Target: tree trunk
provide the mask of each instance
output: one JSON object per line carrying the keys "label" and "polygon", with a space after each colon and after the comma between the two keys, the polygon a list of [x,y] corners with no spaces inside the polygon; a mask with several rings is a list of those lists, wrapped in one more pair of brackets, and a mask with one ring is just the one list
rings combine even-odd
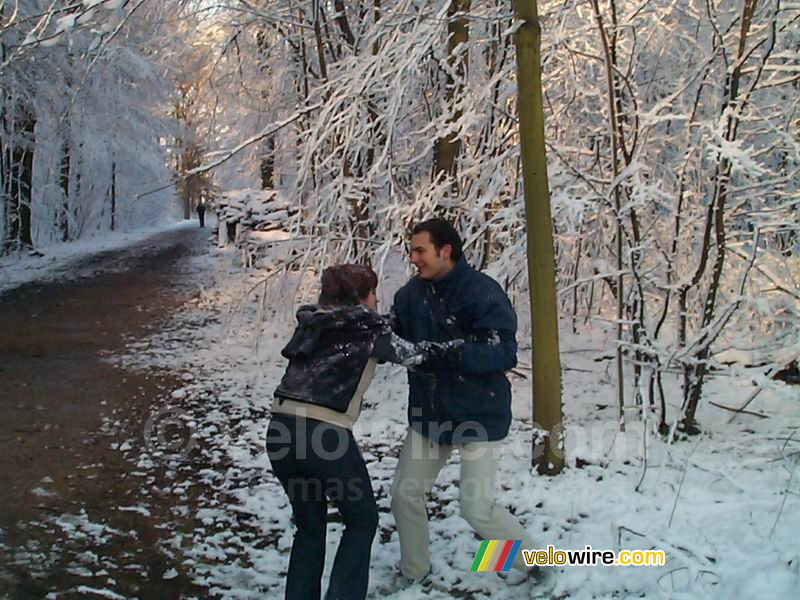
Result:
{"label": "tree trunk", "polygon": [[336,11],[336,15],[335,19],[338,25],[343,38],[351,48],[355,46],[355,38],[346,15],[344,0],[334,0],[334,7]]}
{"label": "tree trunk", "polygon": [[[706,239],[703,244],[706,258],[708,246],[707,239],[712,229],[714,236],[715,261],[712,268],[711,277],[704,300],[700,325],[700,330],[706,330],[714,319],[716,307],[716,299],[724,268],[727,245],[725,218],[726,201],[728,194],[732,168],[731,160],[726,156],[719,161],[714,178],[714,190],[706,227]],[[721,115],[726,115],[725,120],[724,139],[730,143],[736,140],[739,121],[737,104],[746,102],[747,95],[740,101],[739,89],[745,55],[746,42],[758,0],[744,0],[741,15],[740,34],[735,62],[726,82],[726,96]],[[682,429],[688,433],[700,433],[695,421],[695,413],[701,397],[713,338],[710,333],[704,333],[698,343],[698,349],[693,357],[694,366],[690,367],[685,389],[684,416],[681,425]],[[772,48],[770,44],[763,59],[764,63]],[[754,76],[757,82],[760,71]],[[706,261],[702,261],[703,271]],[[699,280],[696,274],[694,282]]]}
{"label": "tree trunk", "polygon": [[114,231],[116,226],[116,213],[117,209],[116,194],[116,162],[112,162],[111,169],[110,199],[111,208],[110,211],[110,227],[111,231]]}
{"label": "tree trunk", "polygon": [[265,141],[265,153],[262,158],[260,163],[261,185],[261,190],[272,189],[275,187],[274,175],[275,173],[275,147],[274,138],[270,137]]}
{"label": "tree trunk", "polygon": [[327,68],[322,35],[320,19],[321,15],[321,5],[313,16],[313,25],[320,72],[320,76],[323,81],[327,81]]}
{"label": "tree trunk", "polygon": [[0,139],[0,182],[0,200],[2,203],[2,243],[0,243],[0,255],[6,254],[10,249],[8,242],[11,238],[11,232],[15,215],[10,194],[10,147],[5,139]]}
{"label": "tree trunk", "polygon": [[517,0],[515,7],[516,15],[522,22],[515,35],[517,55],[518,103],[521,155],[527,231],[527,254],[531,311],[533,388],[533,420],[545,433],[533,439],[533,463],[540,474],[557,474],[563,469],[564,457],[560,436],[562,425],[561,377],[557,306],[555,290],[555,260],[545,148],[540,49],[541,37],[536,0]]}
{"label": "tree trunk", "polygon": [[607,91],[609,108],[609,117],[613,181],[614,207],[616,226],[616,265],[618,273],[616,279],[616,335],[617,339],[616,350],[617,394],[619,427],[621,431],[625,431],[624,392],[624,367],[622,343],[625,296],[624,290],[623,261],[624,246],[623,240],[621,189],[617,181],[619,173],[619,137],[616,95],[615,90],[616,86],[611,49],[599,11],[598,0],[592,0],[592,4],[601,39],[605,58]]}
{"label": "tree trunk", "polygon": [[[458,45],[467,42],[469,38],[469,29],[466,14],[470,9],[471,0],[451,0],[448,10],[448,50],[447,61],[449,69],[446,75],[446,102],[449,107],[453,107],[458,98],[462,95],[464,78],[468,67],[466,54],[460,54],[456,57],[455,50]],[[433,177],[435,181],[447,176],[456,177],[456,161],[461,149],[461,142],[457,132],[453,131],[442,137],[436,139],[434,143],[434,156]],[[460,110],[454,110],[448,124],[456,124],[462,115]],[[452,72],[457,76],[453,77]]]}
{"label": "tree trunk", "polygon": [[18,106],[17,113],[13,118],[13,129],[15,133],[10,148],[6,149],[8,181],[6,203],[6,226],[4,247],[6,251],[11,251],[33,247],[31,227],[32,175],[33,168],[35,116],[26,106]]}
{"label": "tree trunk", "polygon": [[[5,243],[9,238],[9,232],[11,225],[11,199],[9,194],[10,184],[10,149],[8,140],[4,137],[0,137],[0,209],[2,209],[2,226],[0,242],[0,255],[5,254],[9,250],[5,247]],[[5,108],[5,103],[0,104],[0,132],[4,132],[8,131],[7,122],[7,114]],[[0,7],[0,14],[2,14],[2,7]]]}
{"label": "tree trunk", "polygon": [[[78,144],[77,149],[73,148],[73,157],[75,160],[75,184],[73,193],[71,210],[73,229],[72,239],[78,239],[82,236],[86,223],[86,219],[81,209],[84,204],[82,201],[83,191],[83,183],[82,172],[85,164],[84,155],[84,142],[82,139]],[[80,131],[83,124],[81,120],[77,124],[76,131]]]}
{"label": "tree trunk", "polygon": [[191,199],[190,184],[188,179],[184,179],[181,191],[181,203],[182,201],[184,219],[189,220],[191,217]]}
{"label": "tree trunk", "polygon": [[69,242],[69,215],[70,167],[71,157],[69,135],[67,134],[62,145],[62,153],[59,171],[59,182],[62,194],[60,211],[58,217],[58,225],[62,242]]}
{"label": "tree trunk", "polygon": [[[0,135],[0,242],[4,242],[7,238],[9,222],[9,205],[8,190],[10,175],[9,163],[7,151],[7,145],[8,141]],[[8,131],[6,105],[8,97],[8,90],[2,90],[2,97],[0,97],[0,133],[4,133]],[[4,40],[0,36],[0,64],[4,63],[6,59],[6,48]],[[0,22],[5,18],[5,3],[0,3]],[[0,255],[5,254],[4,244],[0,243]]]}

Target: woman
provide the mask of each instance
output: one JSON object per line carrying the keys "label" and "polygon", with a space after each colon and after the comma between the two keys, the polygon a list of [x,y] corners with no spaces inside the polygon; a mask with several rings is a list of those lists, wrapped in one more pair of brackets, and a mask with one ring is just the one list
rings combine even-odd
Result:
{"label": "woman", "polygon": [[332,568],[325,600],[356,600],[365,598],[368,586],[371,545],[377,528],[378,514],[369,475],[352,433],[352,427],[360,413],[363,394],[371,380],[378,360],[424,368],[426,364],[451,359],[460,350],[461,340],[439,344],[427,342],[412,345],[393,334],[389,322],[375,311],[377,276],[369,267],[347,264],[328,268],[323,273],[319,304],[300,307],[297,314],[298,325],[282,355],[289,359],[289,365],[275,393],[266,445],[272,468],[290,499],[297,528],[290,557],[285,596],[287,600],[318,600],[321,595],[321,576],[324,568],[327,507],[330,500],[337,508],[345,525]]}

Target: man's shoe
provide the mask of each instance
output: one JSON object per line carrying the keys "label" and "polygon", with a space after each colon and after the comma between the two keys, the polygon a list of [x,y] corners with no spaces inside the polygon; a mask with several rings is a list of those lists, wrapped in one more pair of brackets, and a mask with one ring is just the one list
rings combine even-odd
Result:
{"label": "man's shoe", "polygon": [[515,569],[508,571],[501,571],[497,573],[498,577],[504,581],[508,587],[514,587],[522,585],[530,581],[534,577],[532,571],[537,568],[535,566],[533,569],[522,571]]}
{"label": "man's shoe", "polygon": [[400,579],[405,582],[405,587],[419,586],[425,588],[430,586],[432,582],[432,570],[429,570],[428,573],[421,577],[417,578],[412,578],[405,576],[400,570],[399,577]]}
{"label": "man's shoe", "polygon": [[526,571],[512,570],[508,572],[501,572],[497,574],[506,582],[509,587],[518,586],[523,586],[538,598],[550,598],[552,593],[556,586],[556,570],[551,567],[545,567],[536,566]]}
{"label": "man's shoe", "polygon": [[512,587],[521,585],[528,582],[539,587],[545,587],[549,584],[554,584],[554,574],[553,569],[539,566],[535,566],[525,571],[515,569],[505,572],[498,572],[498,576],[505,581],[507,585]]}
{"label": "man's shoe", "polygon": [[429,589],[432,585],[432,571],[430,571],[424,576],[417,578],[411,578],[404,575],[401,568],[398,568],[393,579],[388,588],[379,590],[382,593],[389,594],[417,586],[424,589]]}

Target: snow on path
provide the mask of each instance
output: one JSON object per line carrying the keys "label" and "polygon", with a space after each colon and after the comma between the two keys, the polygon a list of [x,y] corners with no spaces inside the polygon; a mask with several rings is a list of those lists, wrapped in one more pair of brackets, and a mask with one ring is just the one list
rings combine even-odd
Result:
{"label": "snow on path", "polygon": [[[555,575],[554,598],[795,598],[800,590],[800,479],[798,472],[800,407],[797,390],[778,384],[760,395],[759,408],[774,417],[762,419],[725,412],[703,403],[697,416],[706,433],[668,445],[630,412],[627,433],[617,432],[614,384],[607,361],[594,360],[607,353],[605,333],[597,328],[592,334],[564,335],[562,351],[568,469],[555,479],[532,475],[529,468],[531,421],[530,380],[513,376],[515,417],[499,475],[499,501],[512,507],[542,549],[551,543],[558,549],[661,549],[667,554],[665,567],[562,567]],[[160,493],[174,493],[176,518],[190,511],[187,496],[192,477],[215,491],[196,498],[198,528],[176,531],[167,551],[183,552],[194,580],[225,598],[280,597],[292,538],[289,503],[269,468],[263,445],[272,393],[286,363],[278,354],[294,324],[286,300],[298,293],[297,275],[259,286],[259,273],[241,274],[233,254],[212,250],[208,255],[191,259],[204,292],[180,313],[168,329],[129,346],[127,355],[108,358],[129,368],[183,370],[185,386],[153,414],[176,411],[193,432],[176,451],[155,443],[138,460],[139,469],[165,468],[186,473],[188,460],[195,466],[189,478]],[[399,546],[389,506],[388,490],[405,430],[406,385],[402,367],[382,366],[365,397],[365,409],[355,431],[372,476],[380,511],[380,528],[373,547],[370,593],[375,598],[520,598],[523,589],[508,587],[493,574],[468,572],[480,542],[458,515],[458,460],[455,454],[440,474],[430,505],[434,587],[390,592],[399,557]],[[747,381],[719,378],[709,384],[709,398],[738,406],[750,394]],[[340,523],[329,525],[326,576],[340,535]],[[642,475],[642,431],[647,431],[647,466],[639,492],[634,491]],[[665,381],[671,405],[679,403],[678,381]],[[262,303],[256,295],[241,303],[244,290],[267,291]],[[530,364],[530,356],[521,351],[520,362]]]}

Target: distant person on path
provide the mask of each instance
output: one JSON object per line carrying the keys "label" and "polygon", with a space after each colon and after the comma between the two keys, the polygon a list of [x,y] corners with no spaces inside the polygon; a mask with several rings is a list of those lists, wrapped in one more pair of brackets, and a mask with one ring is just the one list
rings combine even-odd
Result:
{"label": "distant person on path", "polygon": [[347,264],[328,268],[323,272],[321,293],[317,305],[302,306],[297,313],[298,326],[282,353],[290,361],[275,394],[265,447],[273,470],[291,502],[296,528],[289,563],[285,593],[286,600],[318,600],[321,595],[321,580],[325,560],[328,502],[336,506],[345,524],[331,572],[325,600],[362,600],[368,591],[371,546],[378,525],[378,512],[369,475],[352,433],[352,428],[361,411],[362,396],[371,381],[378,359],[421,368],[428,362],[445,360],[462,341],[439,344],[409,344],[393,333],[389,320],[376,313],[377,276],[369,267]]}
{"label": "distant person on path", "polygon": [[196,208],[199,220],[199,224],[201,228],[205,228],[205,216],[206,208],[205,203],[201,201]]}
{"label": "distant person on path", "polygon": [[[502,442],[508,433],[511,420],[511,386],[505,373],[516,365],[516,315],[507,295],[497,282],[469,266],[462,255],[462,242],[455,228],[444,219],[432,219],[418,224],[411,232],[410,258],[419,273],[396,293],[394,300],[395,330],[401,337],[414,343],[465,339],[465,343],[430,370],[409,370],[408,432],[399,459],[392,488],[392,508],[398,531],[401,553],[401,574],[408,582],[423,582],[430,573],[429,534],[426,499],[438,474],[455,448],[460,452],[459,502],[461,514],[477,534],[485,540],[521,540],[521,548],[535,548],[532,538],[508,510],[495,502],[496,477]],[[510,585],[521,584],[528,578],[529,570],[520,551],[512,564],[519,572],[505,576]]]}

